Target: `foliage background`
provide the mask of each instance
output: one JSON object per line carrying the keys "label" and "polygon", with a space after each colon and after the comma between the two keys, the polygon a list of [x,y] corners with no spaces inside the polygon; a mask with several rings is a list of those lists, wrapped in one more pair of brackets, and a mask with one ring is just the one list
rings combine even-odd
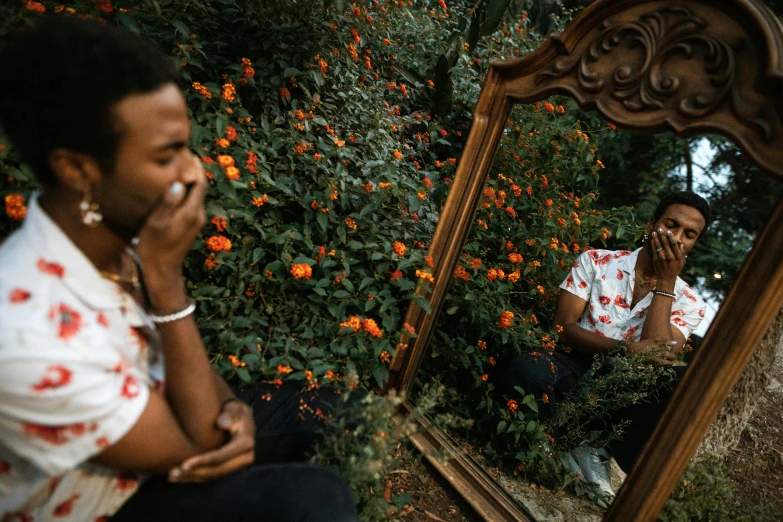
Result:
{"label": "foliage background", "polygon": [[[288,379],[312,386],[323,384],[374,389],[386,379],[407,308],[418,285],[428,285],[426,249],[456,169],[488,62],[524,54],[534,49],[549,30],[561,28],[571,14],[555,3],[523,0],[439,1],[346,1],[174,0],[73,0],[65,2],[22,0],[0,4],[0,38],[45,15],[91,17],[147,36],[176,58],[193,125],[193,145],[211,176],[207,207],[211,221],[186,261],[190,292],[199,304],[198,322],[214,364],[233,384]],[[630,138],[561,98],[517,109],[512,114],[474,228],[455,276],[423,381],[441,375],[450,408],[475,421],[475,431],[500,436],[488,448],[536,471],[559,475],[551,426],[539,424],[533,396],[496,397],[489,375],[499,359],[527,350],[553,349],[558,335],[546,319],[552,315],[557,288],[575,255],[589,246],[634,247],[653,195],[684,183],[671,172],[683,160],[682,143],[673,138]],[[0,196],[28,195],[36,187],[31,171],[19,161],[12,144],[0,136]],[[747,207],[773,197],[771,189],[750,194],[758,173],[737,166],[725,199],[741,197]],[[16,227],[23,207],[11,197],[0,220],[0,238]],[[726,219],[716,236],[719,245],[733,228],[755,226]],[[718,143],[725,163],[740,165],[730,144]],[[746,242],[725,251],[726,264],[737,267],[735,251],[750,244]],[[613,188],[598,198],[597,179],[611,180]],[[761,212],[738,215],[756,224],[766,216]],[[379,406],[371,425],[381,426],[385,406]],[[587,2],[571,2],[576,10]]]}

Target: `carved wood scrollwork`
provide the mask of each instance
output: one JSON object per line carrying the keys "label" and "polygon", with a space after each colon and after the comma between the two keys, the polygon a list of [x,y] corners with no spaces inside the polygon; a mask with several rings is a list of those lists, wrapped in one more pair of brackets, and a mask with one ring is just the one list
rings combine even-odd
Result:
{"label": "carved wood scrollwork", "polygon": [[[666,102],[672,103],[680,115],[688,119],[701,118],[728,101],[737,117],[755,128],[765,142],[772,140],[772,123],[764,115],[763,106],[745,100],[742,94],[744,84],[737,80],[737,56],[749,43],[740,36],[729,42],[710,34],[708,21],[684,7],[663,7],[653,12],[642,14],[639,20],[631,22],[603,21],[600,35],[594,40],[584,56],[561,56],[550,68],[538,74],[536,83],[566,76],[576,68],[579,86],[587,92],[597,94],[605,88],[610,77],[613,83],[612,96],[631,112],[664,110]],[[599,70],[594,66],[603,60],[615,63],[609,56],[620,48],[641,50],[641,55],[635,63],[620,62],[613,71]],[[682,75],[683,69],[667,68],[667,62],[678,57],[690,61],[692,68],[704,80],[695,85]]]}

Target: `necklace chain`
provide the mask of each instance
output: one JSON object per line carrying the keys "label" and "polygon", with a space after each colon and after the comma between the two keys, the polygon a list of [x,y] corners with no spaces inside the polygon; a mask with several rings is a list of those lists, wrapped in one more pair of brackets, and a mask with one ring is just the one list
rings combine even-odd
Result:
{"label": "necklace chain", "polygon": [[126,251],[122,251],[125,256],[130,257],[132,274],[128,279],[118,274],[106,271],[100,271],[100,275],[105,278],[110,280],[115,283],[120,284],[130,284],[136,289],[141,288],[138,271],[138,268],[135,262]]}
{"label": "necklace chain", "polygon": [[653,283],[657,282],[657,278],[655,278],[647,280],[643,278],[639,272],[638,268],[636,268],[635,271],[638,281],[639,279],[639,284],[643,286],[648,286]]}

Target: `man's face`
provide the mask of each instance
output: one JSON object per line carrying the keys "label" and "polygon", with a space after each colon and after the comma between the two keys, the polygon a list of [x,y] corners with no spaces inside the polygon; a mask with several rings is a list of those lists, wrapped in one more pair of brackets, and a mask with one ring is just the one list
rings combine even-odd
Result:
{"label": "man's face", "polygon": [[94,200],[100,204],[105,224],[115,232],[126,237],[134,237],[144,224],[146,218],[174,182],[179,181],[187,187],[196,181],[196,176],[204,174],[194,168],[193,155],[189,148],[191,130],[184,99],[176,84],[167,84],[152,93],[131,95],[119,101],[114,107],[113,114],[115,126],[120,133],[114,171],[103,176],[94,188]]}
{"label": "man's face", "polygon": [[699,236],[705,228],[706,222],[702,214],[696,208],[681,204],[673,204],[666,208],[659,220],[653,224],[653,230],[663,233],[662,240],[668,235],[667,231],[671,232],[673,238],[679,243],[683,244],[685,254],[690,252]]}

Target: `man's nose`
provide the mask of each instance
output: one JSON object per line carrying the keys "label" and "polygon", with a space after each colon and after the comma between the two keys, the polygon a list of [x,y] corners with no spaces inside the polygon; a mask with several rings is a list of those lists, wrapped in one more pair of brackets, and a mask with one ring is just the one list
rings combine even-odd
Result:
{"label": "man's nose", "polygon": [[182,162],[182,168],[180,174],[180,180],[183,184],[188,185],[194,183],[198,180],[198,176],[203,176],[203,171],[200,160],[198,158],[192,151],[188,150],[182,152],[185,156]]}

